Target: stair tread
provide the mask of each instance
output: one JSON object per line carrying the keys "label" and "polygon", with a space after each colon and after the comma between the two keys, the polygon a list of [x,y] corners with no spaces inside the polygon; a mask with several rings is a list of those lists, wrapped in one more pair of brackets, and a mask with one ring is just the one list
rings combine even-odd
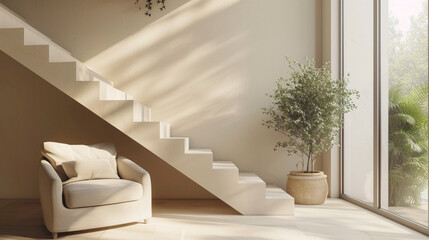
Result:
{"label": "stair tread", "polygon": [[5,28],[7,27],[2,27],[1,29],[0,27],[0,31],[6,32],[15,31],[20,31],[24,32],[24,28],[20,27],[9,27]]}
{"label": "stair tread", "polygon": [[190,149],[185,153],[190,154],[212,154],[212,150],[210,149]]}
{"label": "stair tread", "polygon": [[[131,99],[99,99],[104,103],[110,104],[108,103],[117,104],[134,104],[139,105],[139,106],[148,108],[148,107],[135,100]],[[89,82],[97,82],[95,81],[86,81]]]}
{"label": "stair tread", "polygon": [[189,137],[166,137],[168,138],[164,138],[167,139],[189,139]]}
{"label": "stair tread", "polygon": [[261,178],[254,173],[248,172],[240,172],[239,175],[239,183],[265,183]]}
{"label": "stair tread", "polygon": [[266,199],[293,199],[293,197],[291,196],[286,192],[282,189],[274,185],[267,185],[266,188]]}
{"label": "stair tread", "polygon": [[213,164],[213,169],[217,170],[222,169],[229,169],[238,170],[238,168],[233,162],[229,161],[214,161]]}

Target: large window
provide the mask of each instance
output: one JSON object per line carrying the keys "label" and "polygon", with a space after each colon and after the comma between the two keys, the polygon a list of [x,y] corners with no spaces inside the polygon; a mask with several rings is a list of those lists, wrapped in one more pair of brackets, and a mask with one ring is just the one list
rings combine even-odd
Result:
{"label": "large window", "polygon": [[346,116],[343,134],[343,183],[342,196],[370,209],[428,234],[428,63],[428,0],[342,0],[342,40],[343,76],[350,74],[350,86],[360,91],[361,97],[357,102],[358,110]]}

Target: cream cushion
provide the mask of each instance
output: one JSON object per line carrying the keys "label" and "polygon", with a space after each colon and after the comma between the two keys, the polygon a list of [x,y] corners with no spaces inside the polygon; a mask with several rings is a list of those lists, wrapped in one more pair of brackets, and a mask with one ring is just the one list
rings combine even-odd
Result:
{"label": "cream cushion", "polygon": [[138,200],[142,197],[143,191],[142,185],[132,181],[120,179],[101,179],[97,180],[91,180],[75,182],[66,184],[63,186],[64,190],[65,205],[69,208],[76,208],[97,206],[120,203],[134,201]]}
{"label": "cream cushion", "polygon": [[120,179],[116,173],[112,168],[109,159],[103,159],[92,159],[73,161],[69,161],[61,163],[66,174],[70,179],[64,182],[64,184],[78,181],[96,179]]}
{"label": "cream cushion", "polygon": [[71,145],[54,142],[44,142],[43,147],[42,154],[47,158],[54,167],[63,182],[67,183],[84,180],[104,178],[111,178],[118,179],[116,161],[116,150],[113,144],[109,143],[103,143],[91,145]]}

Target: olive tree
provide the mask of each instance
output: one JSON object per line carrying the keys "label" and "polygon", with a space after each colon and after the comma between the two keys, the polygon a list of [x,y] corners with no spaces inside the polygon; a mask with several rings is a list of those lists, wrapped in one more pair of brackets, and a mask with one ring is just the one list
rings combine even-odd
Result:
{"label": "olive tree", "polygon": [[314,60],[307,59],[304,64],[298,62],[287,57],[288,65],[291,72],[289,77],[285,78],[279,78],[276,83],[277,87],[272,94],[267,94],[272,100],[272,106],[263,109],[263,113],[268,115],[268,119],[263,121],[262,125],[286,135],[286,139],[276,144],[274,150],[281,148],[285,148],[289,155],[295,154],[301,156],[302,162],[301,161],[302,171],[306,168],[306,172],[313,172],[316,157],[327,151],[338,143],[339,131],[343,123],[343,115],[357,108],[352,99],[360,97],[358,91],[347,89],[348,79],[332,79],[328,63],[321,67],[317,68]]}

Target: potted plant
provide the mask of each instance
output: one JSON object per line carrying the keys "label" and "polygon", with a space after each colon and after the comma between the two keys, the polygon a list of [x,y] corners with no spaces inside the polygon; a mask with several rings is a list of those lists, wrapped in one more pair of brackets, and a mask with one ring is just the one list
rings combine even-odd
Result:
{"label": "potted plant", "polygon": [[300,156],[301,160],[297,165],[299,171],[293,171],[288,175],[287,192],[293,196],[297,204],[322,204],[326,200],[328,189],[325,173],[314,169],[315,158],[338,144],[339,131],[343,123],[343,115],[357,108],[353,101],[354,97],[359,97],[358,91],[347,89],[348,79],[332,79],[328,63],[318,69],[315,65],[315,61],[308,59],[302,64],[287,57],[291,72],[288,78],[279,78],[273,93],[268,95],[272,100],[272,106],[263,109],[263,113],[268,115],[268,119],[263,121],[262,125],[286,135],[286,139],[276,144],[274,150],[285,148],[289,156],[293,154]]}

